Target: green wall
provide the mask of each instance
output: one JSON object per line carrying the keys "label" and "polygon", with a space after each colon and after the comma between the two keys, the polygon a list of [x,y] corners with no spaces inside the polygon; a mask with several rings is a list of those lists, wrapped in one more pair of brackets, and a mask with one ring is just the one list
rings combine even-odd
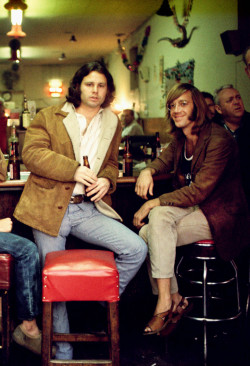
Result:
{"label": "green wall", "polygon": [[[250,89],[250,82],[244,71],[244,64],[242,60],[242,56],[226,55],[220,36],[224,31],[238,29],[237,0],[194,0],[191,14],[187,28],[188,36],[193,27],[199,27],[194,32],[190,41],[184,48],[176,48],[166,41],[156,42],[163,37],[177,38],[181,35],[178,31],[173,21],[173,17],[165,17],[154,15],[139,29],[128,37],[122,44],[125,48],[127,56],[129,56],[129,50],[133,47],[141,45],[146,27],[151,25],[151,31],[139,71],[146,75],[149,73],[149,81],[145,83],[139,75],[139,88],[131,91],[130,84],[131,73],[123,63],[118,48],[106,58],[111,72],[115,80],[117,92],[116,102],[120,105],[130,107],[135,106],[135,110],[143,117],[165,117],[165,103],[164,90],[171,86],[171,81],[165,78],[165,85],[161,84],[159,76],[160,66],[160,58],[164,58],[164,69],[175,66],[177,62],[183,63],[191,59],[195,59],[194,80],[194,85],[202,91],[207,91],[213,94],[215,89],[225,84],[233,84],[241,93],[246,109],[250,111],[249,93]],[[178,20],[182,24],[183,20],[182,13],[183,0],[175,0]]]}

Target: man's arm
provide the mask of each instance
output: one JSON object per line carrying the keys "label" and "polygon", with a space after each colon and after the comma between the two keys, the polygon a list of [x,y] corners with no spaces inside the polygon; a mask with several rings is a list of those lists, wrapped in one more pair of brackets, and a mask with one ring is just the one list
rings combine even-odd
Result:
{"label": "man's arm", "polygon": [[70,139],[63,125],[60,124],[60,116],[58,116],[58,121],[55,121],[55,117],[53,113],[46,112],[46,114],[41,111],[36,116],[26,133],[22,156],[24,163],[27,169],[38,176],[53,180],[64,182],[74,182],[74,175],[79,164],[74,158],[74,155]]}

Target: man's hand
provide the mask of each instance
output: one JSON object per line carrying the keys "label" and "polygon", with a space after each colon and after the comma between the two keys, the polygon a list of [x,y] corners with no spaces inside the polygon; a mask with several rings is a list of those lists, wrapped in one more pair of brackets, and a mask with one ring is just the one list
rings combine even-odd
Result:
{"label": "man's hand", "polygon": [[11,219],[9,218],[4,218],[6,219],[1,219],[0,222],[0,232],[11,232],[13,225],[13,223]]}
{"label": "man's hand", "polygon": [[153,188],[154,184],[152,176],[152,170],[147,168],[142,171],[141,172],[138,178],[136,183],[135,190],[136,194],[140,196],[142,198],[148,200],[147,194],[149,193],[152,197],[153,195]]}
{"label": "man's hand", "polygon": [[74,180],[77,182],[81,183],[85,186],[89,186],[94,183],[97,182],[97,177],[95,173],[90,169],[84,166],[79,166],[76,170],[74,176]]}
{"label": "man's hand", "polygon": [[135,213],[133,221],[133,225],[138,229],[139,229],[146,224],[143,221],[146,216],[147,217],[151,209],[157,206],[160,206],[160,202],[159,198],[158,198],[147,201],[143,204],[139,210]]}
{"label": "man's hand", "polygon": [[100,201],[105,195],[108,191],[110,187],[110,181],[106,178],[97,178],[97,181],[86,188],[86,194],[87,196],[91,196],[91,201],[96,202]]}

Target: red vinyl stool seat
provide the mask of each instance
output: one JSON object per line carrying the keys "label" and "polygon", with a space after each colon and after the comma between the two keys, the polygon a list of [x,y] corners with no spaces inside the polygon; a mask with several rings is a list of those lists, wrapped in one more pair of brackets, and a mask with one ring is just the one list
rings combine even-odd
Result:
{"label": "red vinyl stool seat", "polygon": [[[43,284],[43,311],[42,366],[48,366],[54,364],[60,365],[71,364],[70,361],[60,360],[52,360],[52,342],[58,342],[62,341],[73,342],[108,342],[110,359],[106,360],[71,360],[72,364],[77,365],[106,365],[119,366],[119,315],[118,311],[119,291],[119,275],[116,266],[113,253],[108,251],[101,250],[73,249],[48,253],[46,257],[42,278]],[[69,334],[53,333],[53,327],[52,320],[53,312],[52,303],[62,301],[107,301],[108,333],[89,334],[85,333]]]}
{"label": "red vinyl stool seat", "polygon": [[10,352],[11,330],[10,304],[10,293],[12,286],[13,282],[14,270],[14,258],[9,254],[0,254],[0,296],[2,300],[2,355],[3,360],[2,365],[8,365],[9,361]]}
{"label": "red vinyl stool seat", "polygon": [[217,254],[213,240],[202,240],[183,247],[184,251],[184,255],[180,259],[176,267],[176,276],[178,280],[182,280],[184,286],[183,290],[185,296],[193,302],[194,308],[191,313],[186,317],[198,321],[203,322],[203,334],[204,358],[205,364],[207,359],[207,323],[223,322],[233,320],[239,317],[241,313],[239,294],[238,273],[236,264],[233,260],[226,262],[220,259]]}

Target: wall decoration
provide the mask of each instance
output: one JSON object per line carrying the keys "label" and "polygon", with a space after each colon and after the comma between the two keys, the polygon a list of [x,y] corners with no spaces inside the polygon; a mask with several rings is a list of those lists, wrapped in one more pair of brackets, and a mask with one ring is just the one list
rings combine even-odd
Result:
{"label": "wall decoration", "polygon": [[194,72],[195,60],[193,59],[181,64],[178,60],[176,66],[169,68],[165,70],[165,75],[167,79],[171,79],[176,81],[174,82],[186,82],[192,84],[193,84],[193,78]]}
{"label": "wall decoration", "polygon": [[2,73],[2,79],[3,83],[6,88],[6,89],[11,90],[14,88],[15,83],[17,83],[19,79],[19,74],[16,72],[9,70],[7,70]]}
{"label": "wall decoration", "polygon": [[138,73],[138,68],[141,63],[143,59],[144,52],[148,42],[148,38],[150,34],[151,27],[150,26],[146,27],[145,34],[140,47],[136,56],[136,60],[131,65],[125,52],[125,46],[124,48],[121,44],[121,40],[119,38],[118,41],[118,48],[121,54],[122,60],[124,64],[130,71]]}
{"label": "wall decoration", "polygon": [[193,0],[184,0],[184,4],[183,13],[184,19],[182,24],[180,24],[177,17],[175,5],[173,4],[173,0],[169,0],[169,5],[172,11],[173,15],[174,24],[176,25],[178,31],[182,34],[181,37],[176,38],[164,37],[161,38],[157,41],[160,42],[164,40],[169,41],[174,47],[181,48],[185,47],[189,42],[191,39],[193,33],[197,28],[198,27],[193,27],[188,38],[187,33],[187,32],[186,28],[188,24],[193,2]]}
{"label": "wall decoration", "polygon": [[165,92],[163,96],[161,96],[165,98],[168,92],[173,86],[174,84],[179,83],[186,83],[193,84],[194,82],[194,73],[195,61],[196,60],[192,59],[184,63],[180,63],[178,60],[175,66],[170,68],[166,69],[165,70],[166,83]]}

